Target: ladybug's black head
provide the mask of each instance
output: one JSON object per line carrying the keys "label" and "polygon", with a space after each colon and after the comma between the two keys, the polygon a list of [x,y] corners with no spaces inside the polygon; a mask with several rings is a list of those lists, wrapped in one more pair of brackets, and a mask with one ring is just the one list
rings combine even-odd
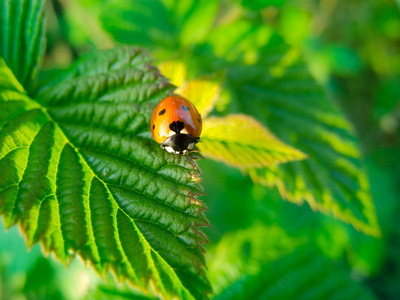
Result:
{"label": "ladybug's black head", "polygon": [[161,145],[161,147],[171,153],[177,154],[184,155],[188,154],[199,140],[200,139],[187,134],[182,134],[178,133],[171,136],[164,141]]}

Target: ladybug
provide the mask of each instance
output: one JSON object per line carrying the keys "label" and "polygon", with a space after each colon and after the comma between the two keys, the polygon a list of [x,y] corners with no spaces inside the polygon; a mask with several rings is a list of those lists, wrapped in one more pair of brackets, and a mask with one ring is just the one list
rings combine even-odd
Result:
{"label": "ladybug", "polygon": [[171,153],[182,155],[188,154],[199,140],[202,129],[202,120],[201,116],[193,104],[182,96],[176,95],[171,95],[162,100],[156,107],[153,112],[150,125],[152,134],[155,141],[161,144],[160,147]]}

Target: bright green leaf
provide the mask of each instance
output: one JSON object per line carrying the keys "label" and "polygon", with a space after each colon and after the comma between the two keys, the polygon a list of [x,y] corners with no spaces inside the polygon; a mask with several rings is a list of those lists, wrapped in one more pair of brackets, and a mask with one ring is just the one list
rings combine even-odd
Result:
{"label": "bright green leaf", "polygon": [[279,27],[280,33],[285,37],[285,41],[293,45],[300,45],[309,36],[311,15],[307,11],[299,9],[295,6],[289,5],[282,10],[282,15],[279,21],[280,21]]}
{"label": "bright green leaf", "polygon": [[180,44],[187,46],[202,41],[209,31],[213,24],[216,13],[219,5],[218,1],[207,1],[189,0],[185,1],[177,0],[163,0],[169,12],[174,12],[174,18],[180,20],[174,24],[181,24],[181,28],[175,32],[179,33]]}
{"label": "bright green leaf", "polygon": [[[243,63],[250,65],[254,64],[259,57],[260,49],[267,44],[273,34],[272,29],[267,25],[255,26],[249,22],[244,20],[238,20],[238,21],[225,24],[217,28],[211,32],[206,41],[206,45],[213,47],[213,55],[227,62],[234,62],[240,58]],[[223,68],[224,64],[215,59],[210,62],[214,67]]]}
{"label": "bright green leaf", "polygon": [[201,138],[202,143],[198,144],[198,146],[204,156],[217,160],[223,161],[229,165],[241,168],[258,167],[265,167],[289,161],[303,159],[307,157],[300,151],[290,147],[281,142],[260,123],[253,118],[245,115],[233,114],[226,117],[214,117],[206,118],[203,122],[203,132]]}
{"label": "bright green leaf", "polygon": [[149,58],[139,49],[128,47],[87,55],[68,70],[53,78],[41,87],[33,99],[28,98],[4,62],[0,63],[0,106],[0,123],[2,127],[0,134],[0,210],[7,227],[19,222],[29,245],[41,241],[46,251],[54,252],[60,260],[68,262],[76,253],[101,273],[111,269],[121,279],[126,279],[145,290],[151,285],[166,298],[199,299],[207,298],[210,291],[209,284],[204,271],[205,261],[201,244],[207,241],[197,226],[207,226],[208,222],[202,213],[206,207],[195,197],[204,193],[199,185],[200,175],[196,165],[186,157],[172,155],[161,149],[150,136],[149,123],[154,106],[174,89],[149,62]]}
{"label": "bright green leaf", "polygon": [[2,0],[0,3],[0,54],[21,84],[31,94],[45,50],[45,26],[46,4],[47,0]]}

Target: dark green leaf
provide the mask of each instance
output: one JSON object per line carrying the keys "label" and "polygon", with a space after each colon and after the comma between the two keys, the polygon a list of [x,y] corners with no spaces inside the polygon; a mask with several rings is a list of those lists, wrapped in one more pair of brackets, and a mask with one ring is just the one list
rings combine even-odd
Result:
{"label": "dark green leaf", "polygon": [[349,272],[325,258],[312,244],[305,244],[305,239],[296,239],[289,236],[277,226],[265,227],[257,223],[248,229],[224,236],[214,251],[210,253],[212,257],[210,261],[210,277],[215,287],[216,299],[341,299],[375,299],[371,293],[364,287],[350,278]]}
{"label": "dark green leaf", "polygon": [[33,90],[36,79],[43,57],[45,49],[45,27],[46,5],[47,0],[2,0],[0,3],[0,55],[5,61],[14,74],[17,79],[30,95]]}

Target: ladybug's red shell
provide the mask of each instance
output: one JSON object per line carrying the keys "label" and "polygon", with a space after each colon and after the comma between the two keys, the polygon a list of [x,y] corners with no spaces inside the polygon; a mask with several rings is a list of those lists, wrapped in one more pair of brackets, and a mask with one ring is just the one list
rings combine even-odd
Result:
{"label": "ladybug's red shell", "polygon": [[198,142],[202,129],[202,121],[201,116],[193,104],[185,98],[177,95],[171,95],[160,102],[154,110],[150,125],[152,134],[155,140],[164,148],[170,152],[177,154],[185,154],[193,148],[194,144]]}

